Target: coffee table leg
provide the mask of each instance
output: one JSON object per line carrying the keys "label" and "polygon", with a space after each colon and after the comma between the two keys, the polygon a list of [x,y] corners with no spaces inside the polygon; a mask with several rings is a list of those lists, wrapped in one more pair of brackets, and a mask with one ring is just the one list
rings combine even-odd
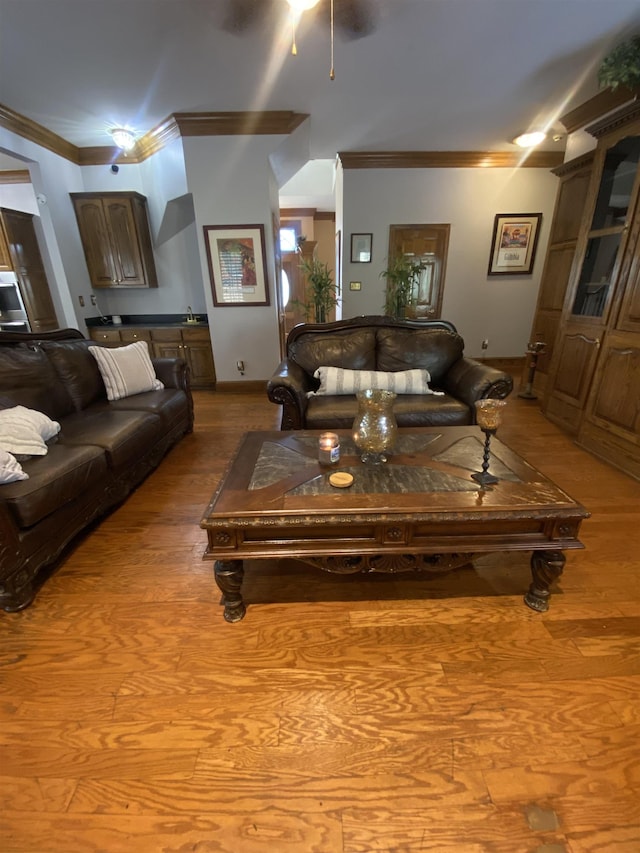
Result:
{"label": "coffee table leg", "polygon": [[525,604],[539,612],[545,612],[549,609],[550,585],[562,575],[566,559],[562,551],[534,551],[531,558],[531,569],[533,580],[528,591],[524,597]]}
{"label": "coffee table leg", "polygon": [[223,595],[224,611],[224,619],[229,622],[236,622],[242,620],[246,612],[246,608],[242,598],[241,589],[244,573],[242,560],[231,560],[229,561],[216,561],[214,565],[214,574],[216,582]]}

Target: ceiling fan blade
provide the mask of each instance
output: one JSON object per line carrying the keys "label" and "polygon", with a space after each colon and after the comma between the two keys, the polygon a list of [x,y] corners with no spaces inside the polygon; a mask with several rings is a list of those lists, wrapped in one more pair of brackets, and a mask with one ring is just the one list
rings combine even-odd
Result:
{"label": "ceiling fan blade", "polygon": [[221,25],[222,29],[235,35],[239,35],[261,26],[273,10],[274,0],[227,0]]}
{"label": "ceiling fan blade", "polygon": [[349,39],[358,39],[366,36],[374,32],[377,26],[379,10],[377,0],[334,0],[334,17],[336,29]]}

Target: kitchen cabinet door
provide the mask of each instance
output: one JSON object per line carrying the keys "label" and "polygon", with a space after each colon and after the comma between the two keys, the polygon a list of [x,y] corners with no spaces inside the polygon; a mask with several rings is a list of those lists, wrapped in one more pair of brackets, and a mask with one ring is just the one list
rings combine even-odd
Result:
{"label": "kitchen cabinet door", "polygon": [[92,287],[98,288],[157,287],[157,278],[147,214],[146,199],[137,193],[130,192],[112,193],[71,193]]}
{"label": "kitchen cabinet door", "polygon": [[3,226],[5,231],[12,268],[16,273],[23,302],[32,331],[37,332],[50,331],[59,327],[57,318],[31,214],[4,208],[1,212]]}
{"label": "kitchen cabinet door", "polygon": [[187,328],[182,331],[184,351],[191,370],[191,384],[195,388],[215,387],[216,378],[211,341],[208,328]]}
{"label": "kitchen cabinet door", "polygon": [[0,222],[0,271],[8,271],[12,270],[12,264],[9,252],[6,236],[1,221]]}

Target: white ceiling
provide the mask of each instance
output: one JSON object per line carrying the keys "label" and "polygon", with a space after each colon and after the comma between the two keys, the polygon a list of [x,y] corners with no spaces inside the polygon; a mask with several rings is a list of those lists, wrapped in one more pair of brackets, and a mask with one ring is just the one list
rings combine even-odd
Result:
{"label": "white ceiling", "polygon": [[[308,12],[298,28],[298,56],[290,55],[291,32],[285,0],[251,0],[255,4],[270,2],[274,11],[263,24],[238,36],[222,29],[229,0],[0,0],[0,102],[79,146],[108,145],[107,127],[124,123],[143,134],[175,112],[276,109],[310,113],[310,159],[333,161],[337,151],[406,150],[514,150],[511,138],[538,123],[556,130],[559,117],[597,92],[597,69],[605,54],[621,40],[640,31],[639,0],[366,0],[377,13],[378,29],[364,38],[348,40],[338,33],[335,45],[335,80],[329,80],[330,50],[328,27]],[[551,141],[546,148],[563,147]]]}

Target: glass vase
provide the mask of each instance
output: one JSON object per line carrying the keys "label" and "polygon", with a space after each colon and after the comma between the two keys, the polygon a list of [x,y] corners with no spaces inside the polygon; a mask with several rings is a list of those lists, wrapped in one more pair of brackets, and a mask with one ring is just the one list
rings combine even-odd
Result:
{"label": "glass vase", "polygon": [[395,444],[397,435],[397,424],[393,410],[393,403],[396,397],[396,392],[381,390],[365,390],[357,393],[358,411],[352,427],[352,435],[354,443],[359,451],[362,462],[377,464],[386,462]]}

